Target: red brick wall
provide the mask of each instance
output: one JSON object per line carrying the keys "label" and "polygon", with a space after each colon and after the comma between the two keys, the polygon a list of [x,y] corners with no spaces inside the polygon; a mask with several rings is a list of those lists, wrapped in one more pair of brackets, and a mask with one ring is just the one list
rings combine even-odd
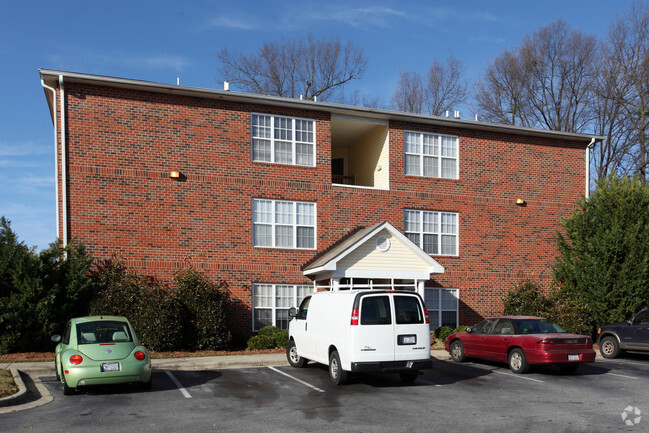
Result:
{"label": "red brick wall", "polygon": [[[405,208],[457,212],[459,216],[459,257],[434,256],[446,269],[446,273],[435,277],[430,284],[460,289],[461,307],[460,324],[474,324],[481,316],[501,312],[500,296],[523,277],[549,282],[551,263],[555,256],[554,237],[560,218],[569,215],[585,187],[585,145],[518,136],[439,128],[395,122],[390,125],[390,191],[331,186],[330,115],[326,112],[294,110],[68,83],[66,87],[67,117],[69,236],[80,238],[98,259],[117,254],[142,273],[166,280],[188,263],[212,276],[227,282],[242,311],[238,327],[243,330],[251,329],[252,283],[309,283],[300,270],[302,265],[355,228],[386,220],[402,231]],[[262,112],[316,119],[316,168],[251,162],[250,131],[250,112]],[[317,251],[252,248],[251,201],[260,198],[312,201],[317,203]],[[459,181],[404,176],[403,130],[419,130],[459,135]],[[179,182],[168,177],[170,170],[179,170],[186,178]],[[514,205],[517,197],[527,200],[525,208]]]}

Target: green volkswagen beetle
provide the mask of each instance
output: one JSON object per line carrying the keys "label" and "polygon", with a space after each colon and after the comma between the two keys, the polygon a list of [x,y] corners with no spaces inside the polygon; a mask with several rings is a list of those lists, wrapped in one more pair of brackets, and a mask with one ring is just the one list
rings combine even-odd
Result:
{"label": "green volkswagen beetle", "polygon": [[152,372],[150,355],[147,349],[139,344],[137,337],[130,323],[125,317],[115,316],[89,316],[70,319],[63,335],[53,335],[52,341],[58,343],[55,350],[55,362],[57,378],[63,384],[63,395],[73,395],[77,387],[85,386],[130,383],[139,383],[143,389],[150,389]]}

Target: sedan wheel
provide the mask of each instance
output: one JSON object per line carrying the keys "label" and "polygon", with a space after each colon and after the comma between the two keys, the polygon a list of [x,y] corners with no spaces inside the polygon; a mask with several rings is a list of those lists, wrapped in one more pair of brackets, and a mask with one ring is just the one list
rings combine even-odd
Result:
{"label": "sedan wheel", "polygon": [[466,360],[462,343],[458,340],[456,340],[451,343],[450,349],[450,353],[453,360],[453,361],[458,362],[462,362]]}
{"label": "sedan wheel", "polygon": [[517,349],[511,350],[509,357],[509,366],[512,372],[519,374],[526,373],[529,369],[529,365],[527,361],[524,353],[522,349]]}

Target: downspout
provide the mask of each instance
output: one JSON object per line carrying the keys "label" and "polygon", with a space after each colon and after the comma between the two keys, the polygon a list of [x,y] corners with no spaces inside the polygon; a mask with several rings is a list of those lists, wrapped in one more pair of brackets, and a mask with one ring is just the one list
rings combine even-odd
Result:
{"label": "downspout", "polygon": [[65,116],[65,103],[64,82],[63,75],[59,75],[60,95],[61,137],[61,175],[62,179],[61,183],[62,207],[62,237],[63,247],[66,247],[68,243],[68,219],[67,210],[68,206],[67,201],[67,156],[66,139]]}
{"label": "downspout", "polygon": [[57,144],[58,137],[57,118],[56,113],[57,109],[56,104],[56,89],[45,84],[44,80],[42,78],[41,81],[42,87],[51,91],[53,98],[52,106],[53,112],[54,140],[54,152],[55,160],[54,158],[55,166],[55,198],[56,220],[56,229],[57,235],[60,226],[59,223],[60,222],[59,215],[59,189],[57,184],[58,182],[58,142]]}
{"label": "downspout", "polygon": [[592,146],[596,143],[596,139],[593,137],[588,145],[586,149],[586,180],[585,197],[589,199],[590,193],[590,177],[591,179],[590,172],[590,150]]}

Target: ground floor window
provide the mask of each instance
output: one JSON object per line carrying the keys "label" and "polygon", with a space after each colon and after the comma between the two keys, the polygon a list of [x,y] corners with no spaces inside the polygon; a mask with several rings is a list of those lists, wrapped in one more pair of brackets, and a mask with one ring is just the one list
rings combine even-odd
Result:
{"label": "ground floor window", "polygon": [[424,293],[424,300],[428,311],[431,330],[441,326],[448,326],[455,329],[458,325],[458,289],[446,288],[425,288]]}
{"label": "ground floor window", "polygon": [[272,325],[282,329],[287,329],[289,320],[288,312],[291,307],[298,307],[302,300],[309,294],[313,292],[313,285],[263,284],[253,284],[253,330],[257,331],[266,326]]}

